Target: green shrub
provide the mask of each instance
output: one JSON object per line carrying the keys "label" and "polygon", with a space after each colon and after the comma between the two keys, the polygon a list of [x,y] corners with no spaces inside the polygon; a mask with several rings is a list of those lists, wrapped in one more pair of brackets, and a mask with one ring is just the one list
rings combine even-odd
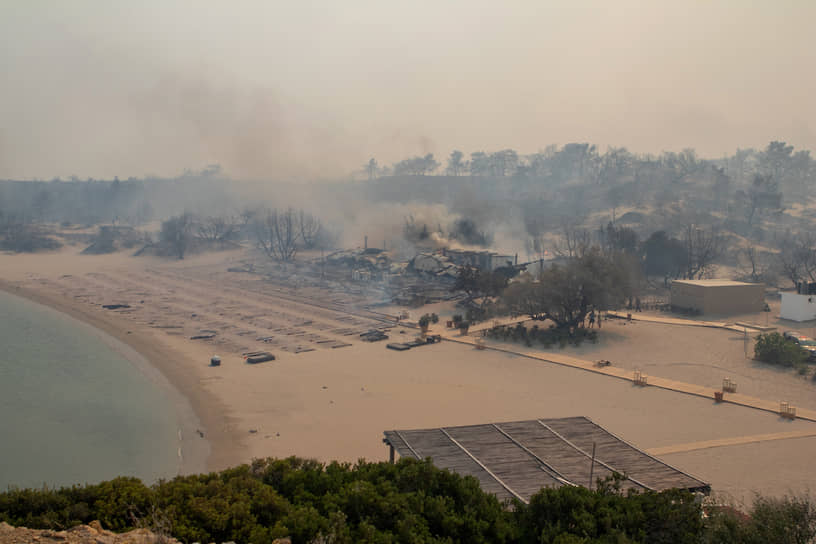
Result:
{"label": "green shrub", "polygon": [[535,342],[542,344],[546,349],[557,343],[560,348],[565,348],[568,344],[579,346],[583,341],[588,340],[593,343],[597,343],[598,335],[597,330],[582,328],[578,328],[571,330],[552,326],[546,329],[542,329],[536,324],[529,328],[519,323],[514,326],[498,325],[487,330],[485,335],[489,338],[523,344],[529,347]]}
{"label": "green shrub", "polygon": [[809,497],[757,498],[749,517],[726,509],[712,509],[704,521],[701,507],[689,492],[674,490],[659,492],[621,492],[619,477],[599,482],[595,490],[571,486],[541,489],[527,504],[516,501],[508,505],[482,490],[477,480],[434,467],[429,460],[402,459],[397,463],[323,463],[293,457],[286,459],[264,459],[216,473],[179,477],[147,487],[135,478],[119,478],[99,484],[52,489],[13,489],[0,494],[0,521],[32,528],[62,529],[99,519],[106,528],[122,531],[140,527],[161,529],[185,543],[234,541],[240,544],[266,544],[288,535],[294,544],[315,542],[532,543],[536,542],[577,543],[767,543],[810,542],[816,533],[816,508]]}
{"label": "green shrub", "polygon": [[435,313],[428,314],[426,313],[419,318],[418,323],[420,327],[424,328],[428,327],[430,323],[434,323],[434,324],[438,323],[439,318],[437,314]]}
{"label": "green shrub", "polygon": [[807,359],[807,355],[803,349],[793,342],[786,339],[780,333],[772,332],[773,333],[761,334],[757,337],[754,350],[756,359],[771,364],[786,367],[798,367],[804,364]]}
{"label": "green shrub", "polygon": [[752,511],[749,532],[752,538],[749,542],[769,544],[776,543],[810,543],[816,536],[816,504],[807,496],[785,496],[781,498],[760,497],[755,498]]}

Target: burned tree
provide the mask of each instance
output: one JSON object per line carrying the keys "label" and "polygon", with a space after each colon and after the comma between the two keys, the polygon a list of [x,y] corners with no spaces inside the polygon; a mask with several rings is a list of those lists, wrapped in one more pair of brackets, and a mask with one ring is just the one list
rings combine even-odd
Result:
{"label": "burned tree", "polygon": [[301,210],[298,215],[299,234],[305,249],[312,249],[316,247],[323,235],[323,228],[320,219],[312,215]]}
{"label": "burned tree", "polygon": [[762,273],[759,269],[759,257],[756,249],[753,245],[740,251],[739,257],[744,258],[747,264],[750,268],[749,276],[751,281],[757,282],[762,274]]}
{"label": "burned tree", "polygon": [[378,171],[379,167],[378,163],[375,158],[372,157],[364,166],[366,172],[369,180],[374,180],[377,176]]}
{"label": "burned tree", "polygon": [[686,253],[686,264],[685,279],[691,279],[700,278],[711,269],[715,261],[722,256],[724,249],[724,242],[723,237],[712,229],[706,229],[690,222],[684,228],[683,242]]}
{"label": "burned tree", "polygon": [[559,256],[573,258],[581,257],[587,253],[591,247],[591,237],[589,231],[583,228],[565,223],[562,226],[560,238],[553,246],[554,253]]}
{"label": "burned tree", "polygon": [[213,243],[217,243],[229,241],[237,235],[238,229],[237,221],[231,217],[227,216],[209,216],[199,220],[196,225],[196,230],[198,238],[206,242]]}
{"label": "burned tree", "polygon": [[810,234],[802,234],[794,236],[789,236],[783,240],[780,254],[779,255],[779,264],[783,274],[795,285],[803,280],[807,280],[812,282],[816,281],[816,242]]}
{"label": "burned tree", "polygon": [[290,208],[283,212],[276,210],[267,210],[255,221],[254,232],[257,244],[271,258],[285,262],[293,260],[297,252],[300,235],[299,226],[293,209]]}
{"label": "burned tree", "polygon": [[193,222],[192,214],[186,212],[178,216],[172,217],[162,223],[160,234],[160,241],[180,259],[183,259],[189,245],[190,241]]}
{"label": "burned tree", "polygon": [[783,268],[779,263],[779,257],[775,252],[765,251],[752,245],[747,247],[739,249],[736,253],[736,258],[742,273],[742,277],[751,282],[763,282],[767,284],[773,285],[778,283],[779,275]]}

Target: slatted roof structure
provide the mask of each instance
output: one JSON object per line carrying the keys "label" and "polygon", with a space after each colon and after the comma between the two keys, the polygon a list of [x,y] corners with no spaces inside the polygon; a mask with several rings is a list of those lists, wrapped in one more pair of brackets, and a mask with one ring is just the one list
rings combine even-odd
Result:
{"label": "slatted roof structure", "polygon": [[[663,462],[626,442],[585,417],[570,417],[415,430],[384,431],[384,442],[394,450],[402,457],[430,458],[437,467],[476,477],[485,491],[495,494],[501,500],[517,498],[525,503],[543,487],[556,487],[564,485],[578,485],[587,486],[616,472],[625,476],[622,487],[658,491],[674,488],[710,493],[710,485]],[[593,447],[595,452],[594,467],[592,460]]]}

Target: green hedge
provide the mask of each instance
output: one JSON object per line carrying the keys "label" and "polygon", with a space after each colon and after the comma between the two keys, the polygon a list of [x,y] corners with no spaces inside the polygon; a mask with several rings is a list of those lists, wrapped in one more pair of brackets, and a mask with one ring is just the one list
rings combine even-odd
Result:
{"label": "green hedge", "polygon": [[807,353],[799,346],[792,341],[788,340],[782,335],[773,331],[773,333],[761,334],[757,337],[754,350],[756,359],[767,363],[785,367],[798,367],[804,364],[808,357]]}
{"label": "green hedge", "polygon": [[294,543],[330,542],[433,543],[681,543],[704,542],[747,542],[761,531],[768,543],[775,527],[812,539],[815,512],[808,499],[785,503],[764,499],[760,506],[763,527],[753,527],[741,517],[719,514],[704,522],[701,507],[690,493],[675,490],[660,493],[622,494],[612,481],[594,490],[568,486],[540,491],[528,505],[517,502],[502,505],[494,496],[483,492],[475,479],[435,468],[429,461],[402,460],[396,464],[360,462],[354,465],[289,458],[261,460],[217,473],[180,477],[148,486],[133,478],[119,478],[99,484],[52,489],[12,489],[0,495],[0,521],[32,528],[61,529],[98,519],[104,527],[119,531],[143,526],[169,534],[185,542],[270,543],[273,539],[289,535]]}
{"label": "green hedge", "polygon": [[569,345],[579,346],[585,339],[595,344],[599,338],[596,330],[581,327],[573,329],[559,328],[552,326],[543,329],[536,324],[529,328],[519,322],[514,326],[500,325],[492,327],[485,332],[485,336],[492,339],[522,343],[531,348],[535,342],[546,348],[558,345],[561,349]]}

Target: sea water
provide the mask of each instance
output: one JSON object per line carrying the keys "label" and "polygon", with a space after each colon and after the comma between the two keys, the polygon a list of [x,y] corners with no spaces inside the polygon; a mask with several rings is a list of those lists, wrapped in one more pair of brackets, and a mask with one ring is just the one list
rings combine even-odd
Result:
{"label": "sea water", "polygon": [[118,351],[115,340],[90,327],[54,310],[0,291],[0,491],[5,491],[9,486],[26,487],[58,486],[97,482],[122,475],[139,477],[147,483],[175,475],[179,469],[178,416],[168,392],[151,380],[146,372]]}

